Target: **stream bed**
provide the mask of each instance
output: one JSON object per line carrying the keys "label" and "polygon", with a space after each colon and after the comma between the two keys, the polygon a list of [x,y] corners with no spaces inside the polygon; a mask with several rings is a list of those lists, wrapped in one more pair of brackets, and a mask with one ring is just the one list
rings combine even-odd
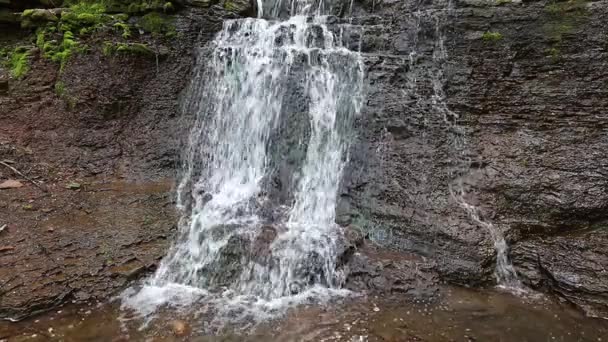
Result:
{"label": "stream bed", "polygon": [[15,323],[0,321],[0,338],[4,341],[219,341],[496,341],[608,341],[608,321],[584,317],[577,310],[540,294],[518,296],[494,290],[474,290],[450,287],[442,289],[440,298],[430,301],[413,301],[397,295],[380,297],[355,297],[324,305],[302,306],[292,310],[284,318],[248,328],[244,325],[232,325],[210,333],[206,327],[209,319],[192,311],[183,314],[159,311],[158,315],[143,329],[141,320],[124,320],[125,313],[120,311],[117,304],[92,304],[84,307],[68,306],[40,316]]}

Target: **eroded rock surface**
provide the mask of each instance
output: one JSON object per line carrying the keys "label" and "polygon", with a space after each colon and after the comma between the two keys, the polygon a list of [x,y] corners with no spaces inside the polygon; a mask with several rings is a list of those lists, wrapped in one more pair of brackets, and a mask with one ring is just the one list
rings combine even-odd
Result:
{"label": "eroded rock surface", "polygon": [[[456,1],[451,6],[446,2],[365,1],[356,3],[354,10],[365,29],[360,47],[366,60],[368,84],[368,101],[360,121],[360,141],[353,149],[351,168],[346,172],[339,217],[367,231],[374,240],[389,248],[414,252],[435,260],[437,270],[444,279],[461,284],[491,283],[494,264],[493,242],[486,228],[470,216],[457,201],[464,189],[464,201],[476,207],[480,220],[504,232],[513,248],[515,266],[526,285],[556,292],[594,315],[606,316],[605,307],[608,300],[601,271],[608,266],[602,247],[607,242],[605,234],[608,178],[606,174],[608,104],[605,92],[606,31],[602,28],[608,17],[608,6],[605,1],[529,2]],[[574,237],[565,233],[579,230],[596,231]]]}

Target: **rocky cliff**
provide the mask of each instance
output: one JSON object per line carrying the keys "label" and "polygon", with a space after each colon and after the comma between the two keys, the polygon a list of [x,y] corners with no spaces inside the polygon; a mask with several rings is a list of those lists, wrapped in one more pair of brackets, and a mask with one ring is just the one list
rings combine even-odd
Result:
{"label": "rocky cliff", "polygon": [[[343,191],[344,219],[368,231],[383,245],[400,250],[415,251],[434,260],[440,273],[451,281],[468,284],[492,282],[494,262],[493,242],[487,226],[504,232],[508,238],[514,265],[524,283],[532,288],[556,293],[581,307],[590,315],[605,317],[608,313],[607,255],[603,247],[608,237],[606,226],[607,189],[606,158],[607,154],[606,41],[607,3],[602,1],[532,2],[491,1],[423,2],[380,1],[360,3],[360,10],[377,15],[363,36],[362,50],[367,59],[369,87],[368,102],[360,125],[361,139],[353,154],[353,165]],[[474,217],[462,207],[462,199],[477,208]]]}

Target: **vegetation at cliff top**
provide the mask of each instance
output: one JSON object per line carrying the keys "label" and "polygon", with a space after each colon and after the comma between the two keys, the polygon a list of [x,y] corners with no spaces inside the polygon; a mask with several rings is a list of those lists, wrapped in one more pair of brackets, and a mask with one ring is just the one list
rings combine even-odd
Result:
{"label": "vegetation at cliff top", "polygon": [[[91,48],[85,44],[86,38],[96,32],[104,31],[119,35],[124,41],[115,43],[114,52],[127,52],[131,54],[147,55],[151,50],[144,44],[127,42],[132,36],[134,27],[141,33],[151,33],[156,39],[175,36],[175,30],[171,17],[165,12],[171,12],[174,8],[171,2],[156,0],[141,0],[137,1],[119,0],[69,0],[62,3],[67,8],[62,10],[30,9],[22,12],[22,27],[27,28],[36,27],[35,44],[40,50],[43,57],[58,63],[62,71],[68,60],[76,53],[84,53]],[[28,54],[20,53],[11,53],[10,66],[13,75],[21,77],[28,71]],[[130,18],[132,15],[142,16]],[[101,49],[108,49],[104,45]]]}
{"label": "vegetation at cliff top", "polygon": [[567,1],[553,1],[545,7],[545,11],[548,17],[548,21],[544,24],[543,29],[546,35],[553,41],[550,49],[547,49],[548,54],[553,60],[557,60],[561,54],[561,46],[565,35],[572,34],[575,30],[586,18],[588,14],[587,5],[587,0],[571,0]]}

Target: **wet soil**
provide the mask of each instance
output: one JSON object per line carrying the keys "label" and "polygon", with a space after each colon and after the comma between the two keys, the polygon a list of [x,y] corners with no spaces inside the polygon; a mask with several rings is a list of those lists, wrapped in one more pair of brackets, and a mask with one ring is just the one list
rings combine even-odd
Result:
{"label": "wet soil", "polygon": [[21,178],[23,187],[12,189],[0,190],[0,226],[7,225],[0,235],[0,319],[17,319],[43,311],[65,302],[82,302],[98,298],[104,298],[125,287],[128,282],[151,270],[166,251],[175,222],[170,180],[141,183],[132,183],[116,179],[82,178],[65,177],[48,183],[40,183],[40,188]]}
{"label": "wet soil", "polygon": [[[0,322],[0,338],[10,341],[255,341],[515,341],[603,341],[608,335],[608,321],[586,318],[569,306],[558,303],[547,297],[532,293],[522,296],[491,290],[482,291],[459,288],[444,288],[442,299],[433,302],[409,301],[400,296],[368,297],[353,298],[323,306],[300,307],[292,311],[283,319],[260,325],[253,329],[241,333],[211,334],[205,331],[206,319],[189,314],[178,315],[174,313],[164,313],[142,330],[142,321],[121,321],[117,304],[90,304],[86,306],[70,306],[34,319],[29,319],[18,323]],[[239,330],[237,326],[226,329],[232,331]]]}

